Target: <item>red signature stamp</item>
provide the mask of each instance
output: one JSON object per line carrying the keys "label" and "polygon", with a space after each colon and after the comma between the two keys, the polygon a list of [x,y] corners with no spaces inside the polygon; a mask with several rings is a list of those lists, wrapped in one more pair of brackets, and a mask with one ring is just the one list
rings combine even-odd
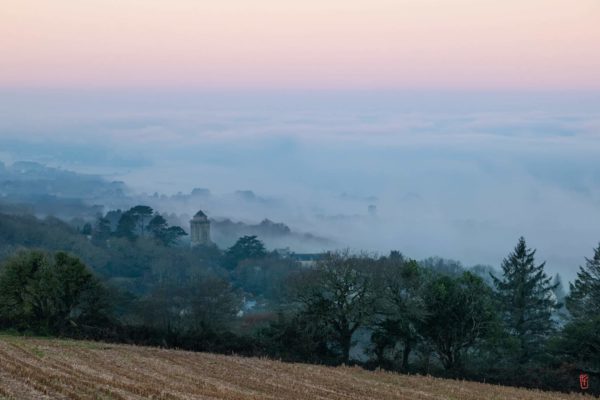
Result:
{"label": "red signature stamp", "polygon": [[583,390],[585,390],[589,389],[589,375],[587,374],[583,374],[582,372],[579,377],[580,388]]}

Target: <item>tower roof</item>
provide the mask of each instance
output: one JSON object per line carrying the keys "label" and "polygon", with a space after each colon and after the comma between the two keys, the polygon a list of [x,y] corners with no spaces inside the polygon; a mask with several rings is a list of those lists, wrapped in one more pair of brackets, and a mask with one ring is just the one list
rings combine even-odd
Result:
{"label": "tower roof", "polygon": [[208,218],[205,213],[201,210],[199,210],[194,216],[192,220],[193,221],[203,222],[207,222],[208,220]]}

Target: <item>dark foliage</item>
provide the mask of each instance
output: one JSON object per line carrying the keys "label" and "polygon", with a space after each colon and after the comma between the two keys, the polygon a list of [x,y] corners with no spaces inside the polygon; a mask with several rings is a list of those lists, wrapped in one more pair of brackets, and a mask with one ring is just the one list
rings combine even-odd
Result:
{"label": "dark foliage", "polygon": [[563,297],[544,272],[544,264],[538,265],[522,237],[497,274],[491,267],[463,268],[459,263],[434,257],[418,263],[394,251],[384,258],[339,252],[312,257],[316,264],[304,267],[289,254],[268,253],[257,236],[245,236],[224,253],[216,247],[183,247],[181,228],[169,226],[165,218],[146,207],[138,206],[124,212],[110,212],[80,230],[55,218],[40,220],[30,216],[0,216],[0,328],[21,332],[202,351],[273,357],[290,361],[336,365],[344,363],[536,388],[577,391],[579,372],[590,373],[590,393],[600,393],[600,246],[581,269],[566,299],[569,314],[557,319],[555,299]]}
{"label": "dark foliage", "polygon": [[110,310],[107,293],[100,283],[80,260],[60,251],[53,256],[37,251],[31,252],[20,252],[5,263],[0,272],[0,317],[6,327],[46,334],[63,334],[67,332],[77,330],[79,326],[103,326],[110,321]]}
{"label": "dark foliage", "polygon": [[521,237],[513,252],[502,262],[502,279],[493,277],[497,292],[498,299],[506,332],[515,344],[515,361],[520,364],[526,364],[543,352],[543,345],[553,332],[554,328],[554,322],[551,317],[555,308],[559,307],[553,294],[554,287],[551,283],[551,278],[546,275],[544,271],[545,262],[539,265],[535,265],[535,250],[528,249],[524,238]]}
{"label": "dark foliage", "polygon": [[594,312],[600,309],[600,243],[594,251],[594,256],[590,259],[586,258],[585,266],[579,268],[575,282],[570,285],[570,295],[568,296],[566,304],[569,311],[574,318],[578,320],[588,320],[590,316],[594,317]]}
{"label": "dark foliage", "polygon": [[244,260],[259,259],[264,257],[267,253],[264,244],[255,236],[243,236],[231,247],[225,252],[225,266],[229,269],[233,269],[238,266],[239,263]]}

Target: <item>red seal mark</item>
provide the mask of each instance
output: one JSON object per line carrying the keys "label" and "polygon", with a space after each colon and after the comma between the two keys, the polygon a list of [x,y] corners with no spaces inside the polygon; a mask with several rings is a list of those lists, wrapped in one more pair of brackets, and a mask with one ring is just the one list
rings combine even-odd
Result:
{"label": "red seal mark", "polygon": [[579,377],[580,388],[583,390],[585,390],[589,389],[589,378],[588,374],[583,374],[582,372]]}

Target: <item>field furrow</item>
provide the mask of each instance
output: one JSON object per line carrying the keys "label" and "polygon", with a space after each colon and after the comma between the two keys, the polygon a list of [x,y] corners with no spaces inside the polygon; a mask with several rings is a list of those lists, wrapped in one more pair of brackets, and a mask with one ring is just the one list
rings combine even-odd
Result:
{"label": "field furrow", "polygon": [[293,400],[316,399],[348,400],[355,399],[382,400],[433,400],[462,399],[531,400],[582,399],[581,395],[573,394],[569,395],[418,376],[411,376],[379,371],[371,372],[355,367],[340,367],[336,368],[299,364],[285,363],[277,361],[152,348],[61,340],[7,337],[0,337],[0,399],[111,399],[126,400],[149,399],[178,400],[213,400],[288,399]]}

